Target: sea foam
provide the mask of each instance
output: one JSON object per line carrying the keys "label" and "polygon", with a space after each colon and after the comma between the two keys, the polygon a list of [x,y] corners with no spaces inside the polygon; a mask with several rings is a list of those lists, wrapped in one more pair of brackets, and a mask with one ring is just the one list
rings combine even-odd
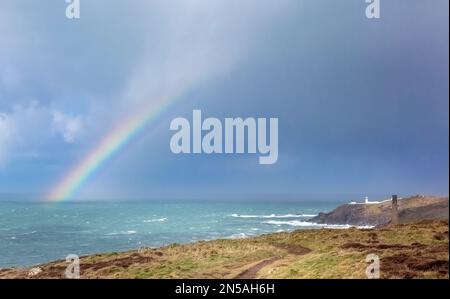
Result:
{"label": "sea foam", "polygon": [[301,218],[314,217],[318,215],[310,214],[287,214],[279,215],[275,214],[265,215],[246,215],[236,214],[237,213],[230,215],[231,217],[240,218],[284,218]]}
{"label": "sea foam", "polygon": [[369,229],[374,227],[372,226],[358,226],[346,224],[341,225],[321,224],[311,222],[294,220],[290,221],[277,221],[271,220],[273,221],[267,221],[263,222],[263,223],[275,225],[280,226],[285,225],[299,227],[318,227],[334,229],[347,229],[353,227],[361,229]]}
{"label": "sea foam", "polygon": [[169,219],[167,218],[159,218],[157,219],[150,219],[142,221],[145,223],[162,222],[166,221]]}

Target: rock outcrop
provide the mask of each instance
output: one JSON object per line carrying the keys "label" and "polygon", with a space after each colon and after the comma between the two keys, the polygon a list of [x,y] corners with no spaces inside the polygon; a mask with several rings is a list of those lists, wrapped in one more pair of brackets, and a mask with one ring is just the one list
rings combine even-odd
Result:
{"label": "rock outcrop", "polygon": [[[363,204],[364,203],[342,205],[328,213],[319,213],[319,215],[309,220],[309,221],[321,224],[345,224],[362,226],[367,225],[376,226],[390,223],[392,210],[392,205],[391,201],[384,201],[379,203]],[[432,219],[437,220],[449,220],[449,201],[448,197],[436,197],[415,196],[398,200],[399,218],[400,223],[404,223],[416,221]]]}

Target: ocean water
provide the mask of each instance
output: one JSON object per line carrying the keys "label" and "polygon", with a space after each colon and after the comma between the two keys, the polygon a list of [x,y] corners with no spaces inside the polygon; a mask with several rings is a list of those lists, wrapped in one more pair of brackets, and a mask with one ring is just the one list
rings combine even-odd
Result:
{"label": "ocean water", "polygon": [[65,258],[69,254],[83,255],[103,252],[122,251],[144,247],[157,247],[173,243],[184,243],[222,238],[241,238],[276,232],[307,228],[316,228],[323,227],[307,221],[321,211],[325,212],[337,207],[336,203],[254,203],[174,202],[90,203],[55,203],[49,204],[0,202],[0,268],[15,266],[27,266]]}

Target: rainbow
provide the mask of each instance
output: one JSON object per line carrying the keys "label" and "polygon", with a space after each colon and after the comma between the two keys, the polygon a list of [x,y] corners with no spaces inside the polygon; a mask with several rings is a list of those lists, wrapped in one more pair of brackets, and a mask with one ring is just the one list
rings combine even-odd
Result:
{"label": "rainbow", "polygon": [[153,120],[165,110],[171,102],[167,102],[156,109],[154,105],[150,106],[127,118],[105,135],[89,154],[64,177],[51,191],[48,196],[49,201],[62,201],[69,198],[106,162],[116,155],[122,149]]}

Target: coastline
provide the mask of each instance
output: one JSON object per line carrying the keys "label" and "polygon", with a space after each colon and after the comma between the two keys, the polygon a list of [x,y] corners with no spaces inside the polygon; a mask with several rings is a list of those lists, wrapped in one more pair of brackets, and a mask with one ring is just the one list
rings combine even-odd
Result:
{"label": "coastline", "polygon": [[[138,252],[150,250],[156,250],[174,245],[173,244],[185,246],[198,243],[219,241],[222,240],[241,240],[257,238],[267,235],[288,233],[289,234],[298,231],[332,230],[350,230],[348,229],[367,230],[373,229],[377,226],[371,225],[360,225],[362,226],[346,224],[327,224],[311,222],[309,218],[304,221],[298,221],[302,224],[288,229],[280,229],[275,232],[268,232],[252,235],[248,235],[243,233],[239,234],[234,234],[229,236],[210,239],[191,240],[186,242],[175,242],[159,246],[142,246],[138,248],[132,248],[116,251],[115,250],[87,253],[79,256],[81,258],[85,258],[91,256],[97,256],[112,253],[119,253],[119,254],[136,251]],[[0,266],[0,271],[7,269],[32,269],[40,266],[63,261],[63,259],[49,259],[49,260],[36,263],[21,265],[12,265]],[[128,234],[133,235],[136,231],[129,231]],[[304,225],[309,228],[299,228]],[[277,224],[275,225],[281,226],[281,224]],[[271,222],[270,220],[266,222]]]}
{"label": "coastline", "polygon": [[[343,230],[327,229],[310,229],[276,233],[242,239],[222,239],[210,241],[200,241],[189,244],[174,244],[157,248],[145,248],[124,252],[113,252],[80,257],[80,272],[81,278],[93,279],[98,278],[365,278],[366,255],[372,253],[379,255],[382,262],[381,278],[448,278],[448,221],[428,220],[394,226],[388,226],[371,229],[361,229],[351,228]],[[68,264],[64,261],[56,261],[32,267],[0,269],[0,278],[64,278],[64,272]]]}
{"label": "coastline", "polygon": [[[65,258],[69,254],[76,254],[80,256],[113,251],[119,252],[136,249],[141,246],[161,247],[173,243],[190,243],[202,240],[214,240],[224,238],[237,238],[257,236],[264,234],[310,227],[304,225],[309,215],[316,215],[321,211],[330,211],[338,205],[334,203],[296,202],[258,203],[249,202],[217,203],[191,201],[163,202],[159,201],[121,202],[102,203],[93,201],[85,203],[69,202],[56,205],[44,203],[35,204],[13,203],[0,203],[0,268],[11,267],[25,267]],[[233,217],[232,214],[258,216],[253,218]],[[283,221],[283,224],[267,223],[270,221]]]}
{"label": "coastline", "polygon": [[[339,205],[329,212],[316,215],[300,213],[284,214],[240,214],[234,213],[227,216],[239,220],[250,220],[280,227],[280,231],[264,232],[255,232],[251,235],[236,233],[228,237],[223,236],[212,239],[202,239],[185,242],[172,242],[165,245],[148,247],[142,246],[116,251],[107,250],[80,255],[80,265],[82,277],[91,278],[286,278],[364,278],[360,270],[367,266],[362,255],[372,253],[384,255],[392,266],[406,263],[401,270],[389,271],[384,275],[388,278],[428,277],[439,278],[448,276],[448,197],[416,196],[399,200],[400,225],[391,225],[391,203],[387,200],[368,204],[347,204]],[[32,265],[0,267],[0,278],[64,278],[67,262],[63,260],[51,260]],[[301,264],[312,255],[318,255],[328,261],[322,264],[337,264],[337,269],[331,271],[324,266],[323,275],[308,270],[308,266],[303,265],[298,269],[281,270],[280,274],[276,274],[278,262],[288,265],[292,262]],[[165,217],[142,221],[147,224],[164,223],[169,219]],[[349,258],[355,263],[351,271],[359,274],[350,277],[346,276],[350,266]],[[204,266],[215,271],[219,276],[204,271],[197,271]],[[410,260],[417,255],[426,257],[421,260]],[[323,263],[319,261],[313,261],[313,268]],[[185,257],[185,252],[195,251]],[[344,252],[344,256],[333,260]],[[184,257],[179,264],[180,256]],[[137,233],[133,230],[131,236]],[[217,259],[217,264],[211,263]],[[414,271],[408,268],[412,265]],[[223,267],[231,271],[224,271]]]}

